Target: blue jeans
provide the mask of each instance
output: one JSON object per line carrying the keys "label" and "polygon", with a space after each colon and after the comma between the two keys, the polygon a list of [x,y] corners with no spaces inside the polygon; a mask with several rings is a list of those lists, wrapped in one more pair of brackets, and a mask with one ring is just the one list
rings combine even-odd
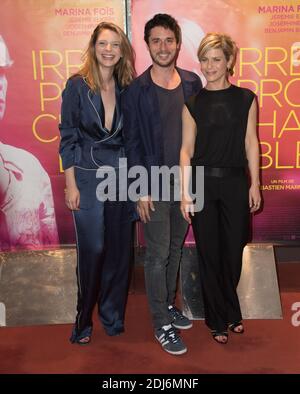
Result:
{"label": "blue jeans", "polygon": [[152,316],[155,329],[170,324],[172,320],[168,312],[168,305],[173,304],[175,299],[177,284],[177,279],[184,241],[188,226],[188,223],[184,220],[180,211],[180,202],[165,201],[154,202],[155,212],[150,211],[150,216],[151,220],[144,225],[144,233],[146,245],[145,267],[144,265],[146,290],[150,309]]}

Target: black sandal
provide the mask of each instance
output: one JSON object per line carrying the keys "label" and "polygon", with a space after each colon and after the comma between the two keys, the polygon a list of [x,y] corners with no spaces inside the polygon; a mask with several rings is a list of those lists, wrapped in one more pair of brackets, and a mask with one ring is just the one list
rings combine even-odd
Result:
{"label": "black sandal", "polygon": [[[228,327],[230,330],[231,331],[236,334],[240,334],[244,333],[244,329],[242,321],[238,321],[240,322],[230,323],[229,323]],[[237,326],[238,327],[241,326],[241,329],[240,330],[236,330]]]}
{"label": "black sandal", "polygon": [[[217,343],[222,344],[227,344],[228,340],[228,333],[227,331],[223,331],[211,330],[211,333],[213,338]],[[224,340],[217,339],[217,337],[226,337],[226,339]]]}

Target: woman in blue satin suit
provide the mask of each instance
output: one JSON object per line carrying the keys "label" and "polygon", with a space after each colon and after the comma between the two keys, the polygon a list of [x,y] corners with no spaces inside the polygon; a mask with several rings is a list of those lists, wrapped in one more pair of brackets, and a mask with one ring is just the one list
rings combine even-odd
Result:
{"label": "woman in blue satin suit", "polygon": [[61,135],[60,150],[66,181],[65,197],[67,206],[72,212],[75,226],[77,249],[77,280],[78,288],[77,315],[70,340],[72,343],[85,344],[90,343],[92,332],[92,313],[97,302],[99,317],[108,335],[118,335],[124,331],[124,315],[127,296],[131,245],[132,223],[136,218],[133,206],[130,202],[115,198],[103,199],[98,191],[99,179],[99,170],[105,168],[106,172],[113,171],[117,185],[120,168],[119,159],[124,157],[122,130],[122,115],[120,111],[120,97],[124,88],[130,83],[134,76],[134,52],[124,32],[115,24],[102,22],[95,29],[91,37],[85,56],[85,62],[77,74],[69,78],[62,96],[61,123],[59,127]]}

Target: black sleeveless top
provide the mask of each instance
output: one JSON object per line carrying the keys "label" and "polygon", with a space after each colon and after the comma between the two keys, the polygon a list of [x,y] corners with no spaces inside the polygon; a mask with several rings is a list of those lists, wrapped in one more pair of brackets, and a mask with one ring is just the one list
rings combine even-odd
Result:
{"label": "black sleeveless top", "polygon": [[245,139],[249,110],[255,96],[251,90],[230,85],[230,87],[220,90],[209,90],[202,88],[197,95],[190,98],[186,103],[188,109],[194,119],[197,126],[197,134],[195,144],[194,156],[191,160],[191,165],[200,165],[212,167],[243,167],[247,166],[247,161],[245,149]]}

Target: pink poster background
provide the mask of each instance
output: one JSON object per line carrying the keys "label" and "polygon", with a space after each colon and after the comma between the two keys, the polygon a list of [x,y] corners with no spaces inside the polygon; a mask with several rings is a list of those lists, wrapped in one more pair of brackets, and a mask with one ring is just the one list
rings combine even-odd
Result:
{"label": "pink poster background", "polygon": [[[58,152],[59,138],[58,124],[60,119],[61,93],[67,79],[72,73],[76,72],[81,62],[82,53],[86,48],[91,34],[96,25],[103,20],[111,21],[125,28],[125,2],[121,0],[99,0],[95,1],[69,0],[45,0],[41,1],[29,0],[1,0],[1,21],[0,34],[7,45],[10,57],[13,62],[11,66],[4,69],[8,83],[6,101],[6,110],[3,118],[0,122],[0,142],[26,151],[35,156],[50,178],[53,195],[58,236],[58,243],[63,244],[74,243],[75,239],[73,227],[72,217],[64,202],[64,175],[62,171]],[[30,244],[20,242],[19,247],[30,248]]]}
{"label": "pink poster background", "polygon": [[[257,93],[260,107],[259,134],[261,145],[262,189],[264,200],[264,210],[253,218],[253,239],[257,241],[300,241],[300,172],[300,58],[299,54],[300,30],[300,8],[299,1],[218,0],[131,0],[131,27],[133,44],[137,54],[137,71],[141,72],[151,63],[143,38],[144,23],[157,12],[171,13],[179,22],[183,32],[183,43],[178,66],[200,73],[196,52],[199,43],[204,34],[210,31],[224,31],[233,36],[241,49],[233,82],[252,89]],[[4,69],[8,84],[6,99],[6,111],[0,123],[0,142],[27,151],[35,157],[50,177],[59,244],[74,243],[75,238],[71,216],[64,203],[64,176],[61,169],[58,153],[61,92],[68,77],[78,69],[82,53],[95,26],[102,20],[110,20],[124,27],[125,21],[125,0],[99,0],[95,1],[71,0],[46,0],[39,2],[32,0],[2,0],[0,34],[6,42],[13,65]],[[34,200],[36,191],[32,189],[26,194]],[[191,232],[186,243],[194,242]]]}
{"label": "pink poster background", "polygon": [[[258,96],[259,106],[259,135],[261,150],[262,191],[264,200],[263,211],[253,217],[253,241],[300,241],[300,94],[300,1],[286,1],[254,0],[250,1],[232,0],[207,0],[187,2],[183,0],[132,0],[132,40],[137,53],[137,69],[140,74],[151,62],[143,38],[144,23],[157,13],[169,13],[177,19],[182,28],[183,42],[178,62],[179,66],[196,72],[201,76],[196,54],[199,43],[204,34],[215,31],[225,32],[233,37],[241,49],[238,58],[233,83],[254,90]],[[194,243],[191,230],[187,238],[187,243]],[[140,237],[142,243],[142,233]]]}

